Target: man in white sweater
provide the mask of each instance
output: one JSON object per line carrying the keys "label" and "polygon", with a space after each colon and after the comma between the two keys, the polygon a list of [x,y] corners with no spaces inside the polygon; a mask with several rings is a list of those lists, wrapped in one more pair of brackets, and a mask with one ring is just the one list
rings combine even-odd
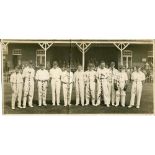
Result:
{"label": "man in white sweater", "polygon": [[45,69],[44,65],[41,65],[39,70],[36,72],[36,76],[35,78],[37,81],[38,87],[38,91],[39,105],[40,106],[44,105],[44,106],[48,105],[46,103],[46,96],[48,83],[49,77],[49,72]]}
{"label": "man in white sweater", "polygon": [[24,85],[24,89],[23,104],[23,108],[26,108],[27,97],[28,99],[28,105],[31,107],[33,107],[33,103],[34,89],[34,83],[35,71],[32,66],[32,62],[30,62],[28,66],[29,67],[26,67],[23,71]]}
{"label": "man in white sweater", "polygon": [[84,84],[85,76],[84,71],[82,69],[82,65],[78,65],[77,71],[74,73],[74,80],[76,92],[76,105],[77,107],[80,103],[81,100],[81,105],[84,106],[84,88],[85,82]]}
{"label": "man in white sweater", "polygon": [[63,88],[64,103],[64,106],[71,106],[71,97],[72,93],[73,79],[73,73],[71,71],[70,66],[67,66],[66,70],[62,73],[61,79]]}
{"label": "man in white sweater", "polygon": [[60,68],[59,69],[57,61],[54,61],[53,64],[53,66],[50,70],[51,85],[52,95],[52,103],[54,107],[55,105],[55,97],[56,99],[57,106],[61,105],[60,104],[60,94],[61,82],[61,78],[62,72]]}
{"label": "man in white sweater", "polygon": [[23,84],[23,78],[21,73],[18,67],[16,67],[15,70],[11,75],[10,80],[12,91],[12,95],[11,108],[14,109],[15,109],[15,104],[17,98],[18,101],[18,108],[22,108],[21,103],[22,94]]}

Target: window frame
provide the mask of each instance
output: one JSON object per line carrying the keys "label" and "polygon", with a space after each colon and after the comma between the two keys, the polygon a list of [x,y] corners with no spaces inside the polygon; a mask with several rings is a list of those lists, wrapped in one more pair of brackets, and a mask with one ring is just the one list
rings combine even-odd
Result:
{"label": "window frame", "polygon": [[[125,66],[128,64],[127,68],[128,66],[129,68],[129,58],[131,58],[130,67],[132,67],[133,62],[132,61],[133,55],[133,51],[131,50],[123,50],[122,55],[123,59],[125,58],[126,59],[126,63]],[[126,53],[130,53],[131,54],[126,54]],[[123,60],[123,65],[124,65],[124,61]]]}
{"label": "window frame", "polygon": [[[43,63],[39,63],[42,61],[43,61],[43,56],[44,58],[44,64],[45,66],[45,51],[42,49],[37,49],[36,51],[36,67],[39,67],[40,64],[43,64]],[[40,61],[38,64],[38,59],[37,58],[40,57],[40,58],[39,62]]]}

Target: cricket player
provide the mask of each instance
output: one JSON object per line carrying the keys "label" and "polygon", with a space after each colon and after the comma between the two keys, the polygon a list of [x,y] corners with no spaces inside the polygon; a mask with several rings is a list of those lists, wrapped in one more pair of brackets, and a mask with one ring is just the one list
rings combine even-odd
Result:
{"label": "cricket player", "polygon": [[136,108],[140,108],[140,103],[142,91],[142,89],[145,79],[145,74],[142,72],[140,67],[137,67],[137,72],[136,70],[132,73],[131,78],[132,82],[131,95],[130,105],[128,107],[130,108],[134,106],[135,98],[136,95],[137,97],[137,101]]}
{"label": "cricket player", "polygon": [[72,93],[73,79],[73,72],[72,74],[69,64],[64,72],[62,72],[62,74],[61,78],[63,89],[64,102],[64,106],[71,106],[71,97]]}
{"label": "cricket player", "polygon": [[43,106],[41,105],[47,106],[46,101],[46,96],[48,83],[49,77],[49,72],[45,69],[44,65],[40,65],[40,69],[36,72],[36,76],[35,79],[37,80],[38,88],[38,94],[39,102],[39,106]]}
{"label": "cricket player", "polygon": [[90,99],[91,101],[93,106],[96,106],[95,101],[95,88],[96,76],[96,72],[94,70],[94,65],[91,63],[88,64],[88,69],[85,73],[85,77],[86,91],[86,104],[85,104],[86,106],[89,105]]}
{"label": "cricket player", "polygon": [[26,108],[27,96],[28,98],[28,103],[29,107],[33,107],[33,103],[34,89],[34,84],[35,70],[33,69],[32,62],[30,62],[28,66],[29,67],[27,67],[23,70],[24,86],[24,91],[23,104],[23,108]]}
{"label": "cricket player", "polygon": [[108,85],[109,71],[105,66],[105,62],[103,61],[101,61],[100,66],[100,68],[98,68],[97,73],[97,90],[98,88],[97,93],[97,104],[96,104],[97,106],[100,105],[101,101],[101,97],[103,97],[104,102],[107,107],[111,106],[110,105],[110,101],[109,90]]}
{"label": "cricket player", "polygon": [[17,67],[16,67],[14,72],[11,74],[10,79],[11,86],[12,90],[12,95],[11,108],[14,109],[15,109],[15,104],[17,98],[18,101],[18,108],[22,108],[21,103],[22,94],[23,82],[23,78],[21,73],[20,72],[19,68]]}
{"label": "cricket player", "polygon": [[120,67],[120,71],[117,76],[115,89],[116,91],[116,105],[115,105],[116,107],[119,106],[120,100],[121,102],[121,104],[124,108],[125,106],[125,101],[126,93],[127,85],[128,77],[126,71],[125,73],[125,68],[126,67],[122,66]]}
{"label": "cricket player", "polygon": [[84,88],[85,82],[84,84],[85,76],[84,71],[82,69],[82,65],[78,65],[77,71],[74,73],[74,81],[76,92],[76,105],[77,107],[80,103],[81,100],[81,105],[84,106]]}
{"label": "cricket player", "polygon": [[115,68],[115,62],[111,62],[109,70],[109,74],[108,83],[109,81],[108,85],[109,91],[110,101],[114,107],[115,104],[116,98],[116,93],[114,88],[114,84],[118,74],[118,70],[116,69]]}
{"label": "cricket player", "polygon": [[[62,72],[60,68],[59,69],[57,61],[54,61],[53,64],[53,68],[50,69],[51,86],[52,94],[52,103],[54,107],[55,105],[55,101],[58,107],[60,104],[60,94],[61,82],[61,78]],[[56,102],[55,100],[56,97]]]}

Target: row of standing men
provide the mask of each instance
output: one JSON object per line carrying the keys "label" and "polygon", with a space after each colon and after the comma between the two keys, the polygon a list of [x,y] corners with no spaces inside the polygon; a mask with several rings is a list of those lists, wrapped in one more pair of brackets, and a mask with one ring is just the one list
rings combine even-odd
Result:
{"label": "row of standing men", "polygon": [[[12,98],[11,105],[12,109],[15,109],[16,100],[18,100],[18,108],[26,108],[27,103],[29,107],[33,107],[34,85],[34,81],[37,80],[38,96],[38,106],[47,106],[46,102],[46,98],[48,82],[49,81],[51,82],[52,98],[52,105],[55,106],[55,105],[60,106],[60,94],[61,84],[62,84],[64,100],[64,106],[71,106],[72,87],[75,86],[76,94],[76,105],[77,107],[80,103],[83,107],[89,105],[91,100],[92,105],[96,106],[100,105],[103,100],[105,105],[109,108],[110,105],[118,107],[121,102],[121,106],[125,107],[125,102],[126,92],[128,84],[128,77],[125,71],[125,67],[121,66],[119,72],[115,67],[115,63],[111,62],[110,68],[107,69],[105,66],[105,62],[102,60],[96,72],[94,69],[94,65],[91,63],[88,64],[88,70],[84,72],[81,65],[78,65],[77,71],[73,74],[70,69],[70,66],[66,66],[66,68],[63,72],[58,66],[58,63],[54,60],[53,65],[49,72],[48,72],[42,64],[36,74],[31,62],[26,68],[25,67],[21,73],[17,66],[14,71],[11,75],[10,80],[12,91]],[[131,75],[132,85],[131,92],[131,96],[129,108],[133,107],[135,104],[135,96],[137,96],[136,108],[140,108],[140,103],[142,91],[143,82],[145,81],[145,76],[140,67],[134,67],[134,71]],[[22,91],[23,93],[23,104],[21,103],[22,97]],[[96,95],[96,90],[97,92],[97,98]]]}

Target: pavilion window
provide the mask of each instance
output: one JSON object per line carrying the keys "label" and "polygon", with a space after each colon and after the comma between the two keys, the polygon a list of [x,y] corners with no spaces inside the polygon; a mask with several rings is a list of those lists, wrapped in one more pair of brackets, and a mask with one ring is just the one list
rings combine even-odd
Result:
{"label": "pavilion window", "polygon": [[13,63],[14,67],[18,66],[22,64],[22,49],[13,49],[12,51],[13,59]]}
{"label": "pavilion window", "polygon": [[153,62],[153,51],[148,51],[148,62],[154,63]]}
{"label": "pavilion window", "polygon": [[123,65],[127,67],[128,69],[128,67],[132,67],[132,51],[130,50],[124,50],[123,53]]}
{"label": "pavilion window", "polygon": [[45,51],[43,49],[40,49],[36,50],[36,67],[39,67],[39,65],[45,65]]}

